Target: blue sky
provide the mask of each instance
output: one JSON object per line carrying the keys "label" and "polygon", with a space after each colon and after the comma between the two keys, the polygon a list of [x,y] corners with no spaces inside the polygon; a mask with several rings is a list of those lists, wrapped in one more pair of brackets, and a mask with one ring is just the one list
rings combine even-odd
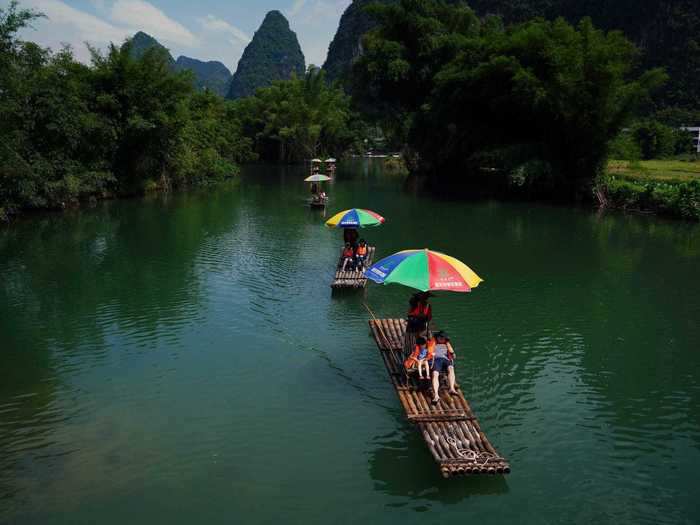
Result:
{"label": "blue sky", "polygon": [[[268,11],[278,9],[289,19],[292,30],[296,32],[307,62],[321,65],[325,59],[328,46],[337,28],[341,14],[352,0],[86,0],[20,0],[20,6],[33,8],[46,14],[48,19],[34,23],[34,27],[23,32],[21,37],[57,49],[64,43],[71,45],[77,58],[86,62],[88,55],[84,42],[103,49],[110,41],[119,42],[139,30],[149,33],[170,49],[174,57],[184,55],[203,60],[220,60],[233,72],[244,49]],[[3,7],[9,4],[9,0],[0,0]]]}

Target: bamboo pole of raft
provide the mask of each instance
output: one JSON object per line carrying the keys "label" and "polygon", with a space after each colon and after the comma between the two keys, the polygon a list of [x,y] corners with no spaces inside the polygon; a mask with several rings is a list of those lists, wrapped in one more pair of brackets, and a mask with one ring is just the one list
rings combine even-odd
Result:
{"label": "bamboo pole of raft", "polygon": [[435,459],[439,461],[444,461],[446,458],[442,452],[438,447],[438,443],[436,441],[431,435],[427,428],[423,428],[422,431],[424,439],[429,446],[429,448]]}
{"label": "bamboo pole of raft", "polygon": [[392,330],[396,339],[397,344],[399,344],[403,347],[403,338],[401,335],[401,330],[400,325],[396,321],[396,319],[389,319],[388,323]]}
{"label": "bamboo pole of raft", "polygon": [[384,320],[380,320],[380,325],[386,334],[387,334],[391,341],[391,344],[392,350],[395,346],[395,335],[391,329],[388,323]]}
{"label": "bamboo pole of raft", "polygon": [[409,405],[411,409],[413,414],[419,414],[420,412],[417,407],[414,401],[413,396],[411,396],[411,392],[406,392],[406,391],[402,393],[405,398],[406,398]]}
{"label": "bamboo pole of raft", "polygon": [[429,433],[436,445],[436,449],[440,451],[443,461],[451,456],[447,451],[445,446],[443,445],[440,438],[435,431],[431,423],[428,423],[427,426]]}

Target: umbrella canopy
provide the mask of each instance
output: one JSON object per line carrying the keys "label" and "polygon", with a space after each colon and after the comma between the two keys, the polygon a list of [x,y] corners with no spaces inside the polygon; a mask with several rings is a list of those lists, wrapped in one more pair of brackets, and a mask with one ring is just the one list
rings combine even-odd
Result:
{"label": "umbrella canopy", "polygon": [[334,158],[329,158],[325,160],[325,163],[335,163],[336,161],[336,159]]}
{"label": "umbrella canopy", "polygon": [[310,161],[313,163],[322,163],[323,161],[321,159],[315,158]]}
{"label": "umbrella canopy", "polygon": [[331,178],[325,175],[320,174],[316,174],[310,176],[303,180],[306,182],[323,182],[331,180]]}
{"label": "umbrella canopy", "polygon": [[482,280],[473,270],[457,259],[441,253],[426,249],[422,250],[407,250],[396,253],[379,261],[366,270],[364,275],[376,283],[383,284],[397,283],[424,291],[439,291],[470,292],[472,288],[477,287]]}
{"label": "umbrella canopy", "polygon": [[369,227],[378,226],[385,222],[384,218],[371,210],[352,208],[352,209],[341,211],[326,221],[326,226],[337,228],[348,228]]}

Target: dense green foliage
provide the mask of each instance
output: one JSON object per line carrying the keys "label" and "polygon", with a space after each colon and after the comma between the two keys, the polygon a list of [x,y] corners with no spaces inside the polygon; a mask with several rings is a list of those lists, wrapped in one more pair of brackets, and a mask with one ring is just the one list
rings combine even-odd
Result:
{"label": "dense green foliage", "polygon": [[700,220],[700,180],[678,183],[672,183],[660,181],[631,181],[609,175],[600,185],[604,193],[608,206],[627,210],[642,211],[648,211],[679,218]]}
{"label": "dense green foliage", "polygon": [[693,143],[693,136],[688,132],[681,129],[668,126],[658,121],[649,119],[642,119],[620,133],[611,143],[609,150],[609,158],[621,160],[639,160],[666,159],[679,156],[692,156],[696,150]]}
{"label": "dense green foliage", "polygon": [[163,46],[154,38],[139,30],[130,41],[131,55],[139,60],[149,50],[156,49],[163,57],[173,71],[188,71],[192,73],[192,81],[195,88],[201,91],[207,90],[221,96],[227,96],[232,76],[229,70],[221,62],[215,61],[206,62],[184,56],[179,56],[176,62],[167,48]]}
{"label": "dense green foliage", "polygon": [[305,59],[295,34],[290,28],[287,19],[278,11],[270,11],[266,16],[263,22],[250,43],[245,49],[231,82],[228,98],[235,99],[252,95],[257,88],[269,86],[275,80],[288,80],[294,72],[299,76],[303,76],[305,71]]}
{"label": "dense green foliage", "polygon": [[626,0],[604,1],[558,0],[470,0],[470,4],[479,15],[494,14],[501,15],[507,23],[520,23],[536,17],[554,18],[563,17],[568,21],[575,24],[585,17],[590,17],[595,25],[605,30],[620,30],[642,50],[640,66],[644,68],[665,67],[671,79],[658,97],[658,109],[673,108],[684,110],[683,124],[690,120],[700,121],[700,11],[697,0]]}
{"label": "dense green foliage", "polygon": [[298,161],[314,157],[330,155],[337,156],[353,146],[363,131],[361,121],[350,111],[350,98],[339,88],[328,86],[324,78],[324,73],[317,69],[310,68],[305,77],[286,81],[274,81],[270,87],[258,89],[254,96],[244,98],[235,102],[235,110],[242,122],[245,136],[255,137],[255,150],[262,159],[287,162]]}
{"label": "dense green foliage", "polygon": [[[470,7],[482,18],[494,15],[501,17],[506,24],[522,23],[540,17],[552,20],[562,17],[572,24],[578,24],[584,17],[590,17],[597,28],[604,30],[621,30],[641,51],[637,65],[640,70],[663,67],[669,75],[669,82],[656,94],[652,103],[643,108],[643,114],[654,115],[666,124],[675,127],[700,124],[700,10],[696,0],[631,0],[601,1],[560,0],[466,0]],[[337,32],[329,48],[327,60],[324,66],[330,79],[345,78],[360,50],[361,35],[376,26],[376,22],[366,10],[369,0],[354,0],[343,15]],[[397,0],[376,0],[382,3],[391,3]]]}
{"label": "dense green foliage", "polygon": [[439,0],[402,0],[396,4],[372,6],[371,11],[380,24],[364,37],[365,52],[353,69],[353,95],[363,109],[382,121],[387,128],[405,137],[416,167],[443,180],[459,177],[461,182],[484,185],[482,167],[512,171],[524,165],[515,184],[533,193],[566,198],[589,197],[596,176],[603,172],[609,141],[618,134],[636,107],[648,100],[649,91],[663,82],[664,74],[656,70],[636,76],[632,73],[638,50],[619,32],[605,33],[594,28],[587,18],[574,28],[562,19],[551,22],[540,19],[505,29],[498,19],[488,18],[482,22],[464,3]]}
{"label": "dense green foliage", "polygon": [[52,208],[68,206],[85,199],[140,192],[152,187],[199,182],[234,174],[237,163],[252,157],[249,141],[241,136],[239,120],[232,114],[229,103],[214,95],[194,92],[189,74],[173,72],[161,49],[148,49],[139,61],[133,58],[129,43],[121,47],[112,45],[104,56],[93,50],[92,64],[88,66],[76,62],[68,49],[55,53],[17,39],[17,32],[37,15],[11,3],[7,9],[0,9],[0,215],[5,216],[25,208]]}

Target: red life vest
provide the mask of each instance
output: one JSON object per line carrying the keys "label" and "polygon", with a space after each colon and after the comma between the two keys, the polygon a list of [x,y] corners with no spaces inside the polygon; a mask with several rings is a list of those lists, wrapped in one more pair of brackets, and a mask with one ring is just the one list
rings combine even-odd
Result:
{"label": "red life vest", "polygon": [[407,316],[414,317],[423,317],[430,320],[432,317],[432,311],[430,305],[423,305],[422,303],[418,303],[417,307],[410,309]]}

